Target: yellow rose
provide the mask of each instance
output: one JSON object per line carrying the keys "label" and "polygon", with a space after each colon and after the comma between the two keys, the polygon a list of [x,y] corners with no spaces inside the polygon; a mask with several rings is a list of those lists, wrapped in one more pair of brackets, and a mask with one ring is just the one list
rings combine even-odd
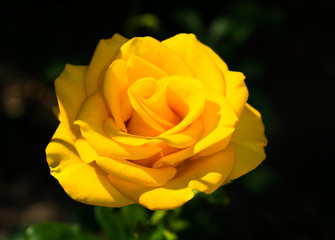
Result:
{"label": "yellow rose", "polygon": [[196,189],[209,194],[225,183],[250,171],[260,164],[265,158],[264,148],[267,142],[264,133],[264,127],[259,112],[246,103],[248,95],[243,73],[228,70],[227,65],[210,48],[198,41],[194,34],[180,34],[161,42],[149,37],[133,38],[129,40],[116,34],[110,39],[100,41],[89,66],[80,66],[66,65],[64,72],[54,81],[58,102],[60,124],[46,150],[47,160],[53,176],[57,179],[69,196],[78,201],[88,204],[111,207],[118,207],[137,203],[154,210],[165,210],[179,207],[192,198]]}

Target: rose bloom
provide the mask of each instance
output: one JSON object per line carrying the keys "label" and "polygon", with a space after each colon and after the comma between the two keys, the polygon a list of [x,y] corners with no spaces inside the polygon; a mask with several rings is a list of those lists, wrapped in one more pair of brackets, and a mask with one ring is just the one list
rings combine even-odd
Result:
{"label": "rose bloom", "polygon": [[112,38],[100,41],[88,66],[67,65],[55,82],[55,88],[58,100],[57,114],[60,123],[46,150],[47,160],[51,173],[59,182],[69,196],[82,203],[110,207],[120,207],[131,204],[137,203],[153,210],[164,210],[177,208],[192,198],[196,190],[209,194],[224,184],[250,171],[260,164],[265,158],[264,148],[267,143],[260,113],[247,103],[248,91],[244,81],[245,76],[239,72],[230,71],[224,61],[207,46],[198,41],[194,34],[180,34],[161,42],[150,37],[137,37],[129,40],[116,33]]}

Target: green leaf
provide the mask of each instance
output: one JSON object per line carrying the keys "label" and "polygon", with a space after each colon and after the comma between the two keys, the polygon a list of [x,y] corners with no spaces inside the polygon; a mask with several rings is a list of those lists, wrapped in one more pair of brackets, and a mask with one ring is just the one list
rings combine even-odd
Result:
{"label": "green leaf", "polygon": [[166,239],[167,240],[177,240],[178,238],[176,234],[172,232],[167,229],[164,229],[163,232],[163,234]]}
{"label": "green leaf", "polygon": [[152,240],[165,240],[164,233],[163,234],[164,230],[164,226],[163,224],[159,224],[155,230],[151,232],[150,233],[150,234],[147,239]]}
{"label": "green leaf", "polygon": [[152,216],[150,220],[150,222],[154,225],[158,224],[166,215],[167,213],[167,211],[157,210],[159,211],[155,211],[152,215]]}
{"label": "green leaf", "polygon": [[71,225],[62,223],[52,222],[42,222],[44,223],[39,223],[31,226],[27,228],[25,234],[26,240],[82,240],[102,240],[94,235],[84,230],[80,229],[78,225]]}
{"label": "green leaf", "polygon": [[148,214],[147,210],[143,207],[139,205],[133,204],[135,205],[131,205],[123,207],[120,209],[120,213],[123,220],[129,229],[130,231],[134,232],[134,231],[136,227],[139,223],[144,223],[148,218]]}
{"label": "green leaf", "polygon": [[124,223],[119,213],[112,208],[102,207],[95,207],[95,216],[98,222],[104,233],[108,236],[110,240],[126,240],[133,239],[133,232],[131,232],[127,231],[126,225]]}

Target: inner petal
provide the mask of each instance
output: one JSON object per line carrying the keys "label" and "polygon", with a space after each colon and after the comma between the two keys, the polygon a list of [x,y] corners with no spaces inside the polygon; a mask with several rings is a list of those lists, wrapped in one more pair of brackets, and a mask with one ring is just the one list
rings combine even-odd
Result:
{"label": "inner petal", "polygon": [[124,121],[128,120],[132,113],[132,108],[129,103],[129,100],[127,94],[127,89],[130,84],[128,78],[126,77],[127,61],[118,59],[114,61],[109,67],[106,72],[103,88],[103,92],[104,98],[111,113],[115,121],[117,126],[123,131],[127,131]]}
{"label": "inner petal", "polygon": [[177,133],[182,131],[193,123],[201,114],[204,108],[206,99],[205,98],[205,91],[204,86],[201,81],[195,78],[190,77],[178,76],[172,76],[161,79],[168,81],[167,96],[167,102],[170,108],[182,118],[180,122],[172,128],[163,133],[161,136],[164,136]]}
{"label": "inner petal", "polygon": [[157,81],[158,89],[158,91],[153,94],[150,98],[140,98],[140,103],[145,110],[158,122],[170,128],[174,126],[180,122],[180,117],[173,112],[168,105],[166,97],[167,94],[166,89],[167,91],[167,86],[169,82],[165,79],[164,79]]}
{"label": "inner petal", "polygon": [[[142,123],[148,125],[157,132],[161,133],[174,126],[175,125],[173,122],[179,122],[179,118],[170,110],[166,102],[166,83],[158,83],[155,79],[151,78],[143,78],[138,80],[131,85],[128,90],[128,95],[132,106],[136,113],[134,113],[132,118],[128,126],[128,130],[132,129],[139,133],[138,129],[134,129],[134,127],[138,128],[139,124],[135,120],[136,116],[140,118],[144,121]],[[167,113],[162,113],[165,111]],[[169,120],[173,121],[172,123]],[[136,124],[137,126],[133,125]]]}
{"label": "inner petal", "polygon": [[128,68],[127,69],[127,75],[131,82],[133,82],[139,79],[144,78],[150,77],[155,79],[159,79],[168,75],[165,71],[160,68],[152,63],[138,56],[134,55],[130,55],[129,59],[127,61]]}

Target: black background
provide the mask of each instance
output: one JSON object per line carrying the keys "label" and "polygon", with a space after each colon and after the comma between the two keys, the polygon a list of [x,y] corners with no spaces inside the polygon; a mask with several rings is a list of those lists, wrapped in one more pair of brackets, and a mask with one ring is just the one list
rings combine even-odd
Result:
{"label": "black background", "polygon": [[[207,209],[208,226],[215,222],[212,233],[194,228],[184,233],[183,239],[205,236],[209,239],[299,239],[335,239],[333,195],[334,183],[333,172],[335,167],[333,150],[334,142],[334,62],[334,19],[330,1],[306,2],[301,0],[289,1],[228,1],[216,2],[171,1],[77,1],[62,3],[57,1],[43,4],[0,3],[0,88],[1,92],[0,127],[1,136],[0,199],[0,236],[39,221],[49,220],[72,221],[90,216],[90,207],[72,201],[49,174],[49,170],[45,160],[44,150],[58,124],[50,108],[57,103],[52,83],[66,63],[79,64],[88,64],[98,40],[111,37],[116,31],[128,37],[150,35],[162,40],[180,32],[195,32],[200,40],[214,48],[228,64],[230,69],[245,72],[250,93],[249,102],[263,114],[269,144],[266,149],[267,159],[258,169],[226,187],[230,202],[227,206],[200,205]],[[227,18],[232,30],[218,40],[208,37],[211,24],[220,17]],[[149,12],[159,20],[157,27],[141,25],[133,19]],[[241,36],[233,29],[241,29]]]}

